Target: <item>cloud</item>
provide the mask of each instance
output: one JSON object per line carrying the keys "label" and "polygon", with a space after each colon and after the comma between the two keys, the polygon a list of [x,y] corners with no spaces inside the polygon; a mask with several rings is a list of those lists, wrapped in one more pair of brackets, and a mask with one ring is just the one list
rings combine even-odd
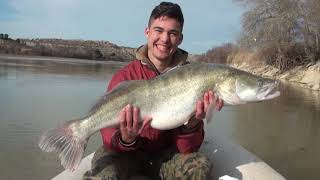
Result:
{"label": "cloud", "polygon": [[[135,47],[140,45],[145,42],[143,31],[146,26],[151,11],[160,1],[141,0],[131,1],[117,0],[119,1],[103,0],[6,0],[7,6],[11,8],[10,21],[4,21],[0,19],[0,30],[4,31],[14,38],[55,38],[78,39],[105,40],[125,46]],[[186,21],[184,31],[184,41],[182,45],[186,50],[198,53],[203,51],[220,42],[224,42],[233,38],[230,34],[234,33],[239,25],[239,19],[241,12],[233,5],[231,0],[226,1],[212,0],[206,0],[200,3],[196,3],[189,1],[176,1],[181,5]]]}
{"label": "cloud", "polygon": [[72,6],[72,1],[68,0],[64,1],[60,0],[54,1],[42,0],[44,1],[36,0],[10,0],[8,3],[11,8],[15,10],[15,13],[13,14],[14,18],[12,21],[4,23],[1,21],[0,26],[6,29],[16,36],[28,36],[30,37],[43,36],[41,37],[50,36],[50,34],[56,35],[60,33],[57,32],[63,32],[61,27],[67,27],[69,18],[67,11],[68,7]]}
{"label": "cloud", "polygon": [[[132,35],[132,31],[137,32],[139,26],[142,34],[148,15],[147,11],[141,11],[139,7],[142,3],[130,3],[136,5],[129,5],[131,4],[126,2],[127,6],[123,6],[124,2],[118,2],[99,0],[92,1],[86,0],[14,0],[10,0],[9,4],[15,11],[15,19],[9,23],[0,22],[0,27],[9,31],[17,37],[21,36],[28,37],[57,37],[83,39],[107,39],[112,40],[112,38],[115,34]],[[106,38],[102,38],[104,34]],[[143,16],[147,17],[142,19]]]}

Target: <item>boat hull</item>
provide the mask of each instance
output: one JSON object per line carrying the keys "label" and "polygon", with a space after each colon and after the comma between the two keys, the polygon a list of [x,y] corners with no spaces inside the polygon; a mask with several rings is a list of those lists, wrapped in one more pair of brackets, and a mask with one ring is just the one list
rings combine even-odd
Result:
{"label": "boat hull", "polygon": [[[219,137],[206,137],[204,142],[200,149],[200,151],[207,155],[207,157],[212,161],[213,167],[210,175],[210,179],[219,179],[224,180],[223,176],[229,176],[241,180],[250,180],[254,179],[265,180],[286,180],[283,176],[259,158],[241,146],[237,144],[232,142],[228,139]],[[63,180],[67,179],[72,180],[78,180],[82,179],[82,175],[91,168],[91,161],[93,157],[93,153],[82,159],[82,160],[78,168],[73,172],[66,170],[54,177],[53,180]]]}

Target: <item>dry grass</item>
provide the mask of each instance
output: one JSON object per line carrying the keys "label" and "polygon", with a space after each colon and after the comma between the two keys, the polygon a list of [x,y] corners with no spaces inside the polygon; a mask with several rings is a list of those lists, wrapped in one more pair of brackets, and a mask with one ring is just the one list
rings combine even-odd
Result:
{"label": "dry grass", "polygon": [[221,46],[215,47],[207,51],[206,53],[199,56],[198,56],[197,60],[200,61],[216,63],[225,64],[227,63],[228,57],[228,56],[239,48],[235,47],[236,46],[230,43],[226,43],[228,44],[224,44]]}
{"label": "dry grass", "polygon": [[267,45],[261,48],[257,51],[257,56],[267,64],[271,65],[281,70],[281,71],[285,71],[295,67],[297,66],[309,64],[315,64],[317,60],[318,61],[320,57],[320,53],[297,43],[293,44],[285,44],[278,46],[280,45]]}
{"label": "dry grass", "polygon": [[320,59],[320,52],[315,49],[306,47],[301,44],[297,43],[291,44],[267,44],[260,48],[255,49],[254,51],[252,50],[241,48],[235,45],[229,43],[221,46],[212,48],[205,53],[197,57],[197,61],[202,61],[209,62],[227,64],[240,64],[245,63],[251,65],[261,65],[265,64],[273,66],[281,71],[285,71],[301,65],[314,64]]}

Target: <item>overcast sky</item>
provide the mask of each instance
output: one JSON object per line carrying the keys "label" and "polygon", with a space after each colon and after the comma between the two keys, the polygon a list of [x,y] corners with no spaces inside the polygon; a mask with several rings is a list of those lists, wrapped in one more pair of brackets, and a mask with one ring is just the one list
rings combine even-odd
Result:
{"label": "overcast sky", "polygon": [[[152,9],[162,1],[142,0],[127,1],[121,0],[17,0],[0,0],[0,33],[7,33],[12,38],[56,38],[71,39],[94,40],[103,40],[111,42],[121,46],[136,47],[146,42],[145,37],[143,33]],[[186,1],[171,1],[179,3],[183,11],[185,20],[184,32],[184,41],[180,47],[192,53],[202,53],[211,48],[227,42],[234,42],[239,33],[241,28],[240,24],[241,16],[243,12],[242,7],[229,0],[210,0]]]}

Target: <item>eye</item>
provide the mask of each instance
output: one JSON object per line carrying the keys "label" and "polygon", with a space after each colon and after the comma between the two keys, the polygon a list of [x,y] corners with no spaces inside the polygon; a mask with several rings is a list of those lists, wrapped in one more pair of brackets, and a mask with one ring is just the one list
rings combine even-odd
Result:
{"label": "eye", "polygon": [[170,34],[169,32],[170,36],[178,36],[178,33],[176,32],[170,32]]}
{"label": "eye", "polygon": [[154,30],[153,28],[154,32],[159,33],[163,32],[163,29],[159,28],[154,28]]}

